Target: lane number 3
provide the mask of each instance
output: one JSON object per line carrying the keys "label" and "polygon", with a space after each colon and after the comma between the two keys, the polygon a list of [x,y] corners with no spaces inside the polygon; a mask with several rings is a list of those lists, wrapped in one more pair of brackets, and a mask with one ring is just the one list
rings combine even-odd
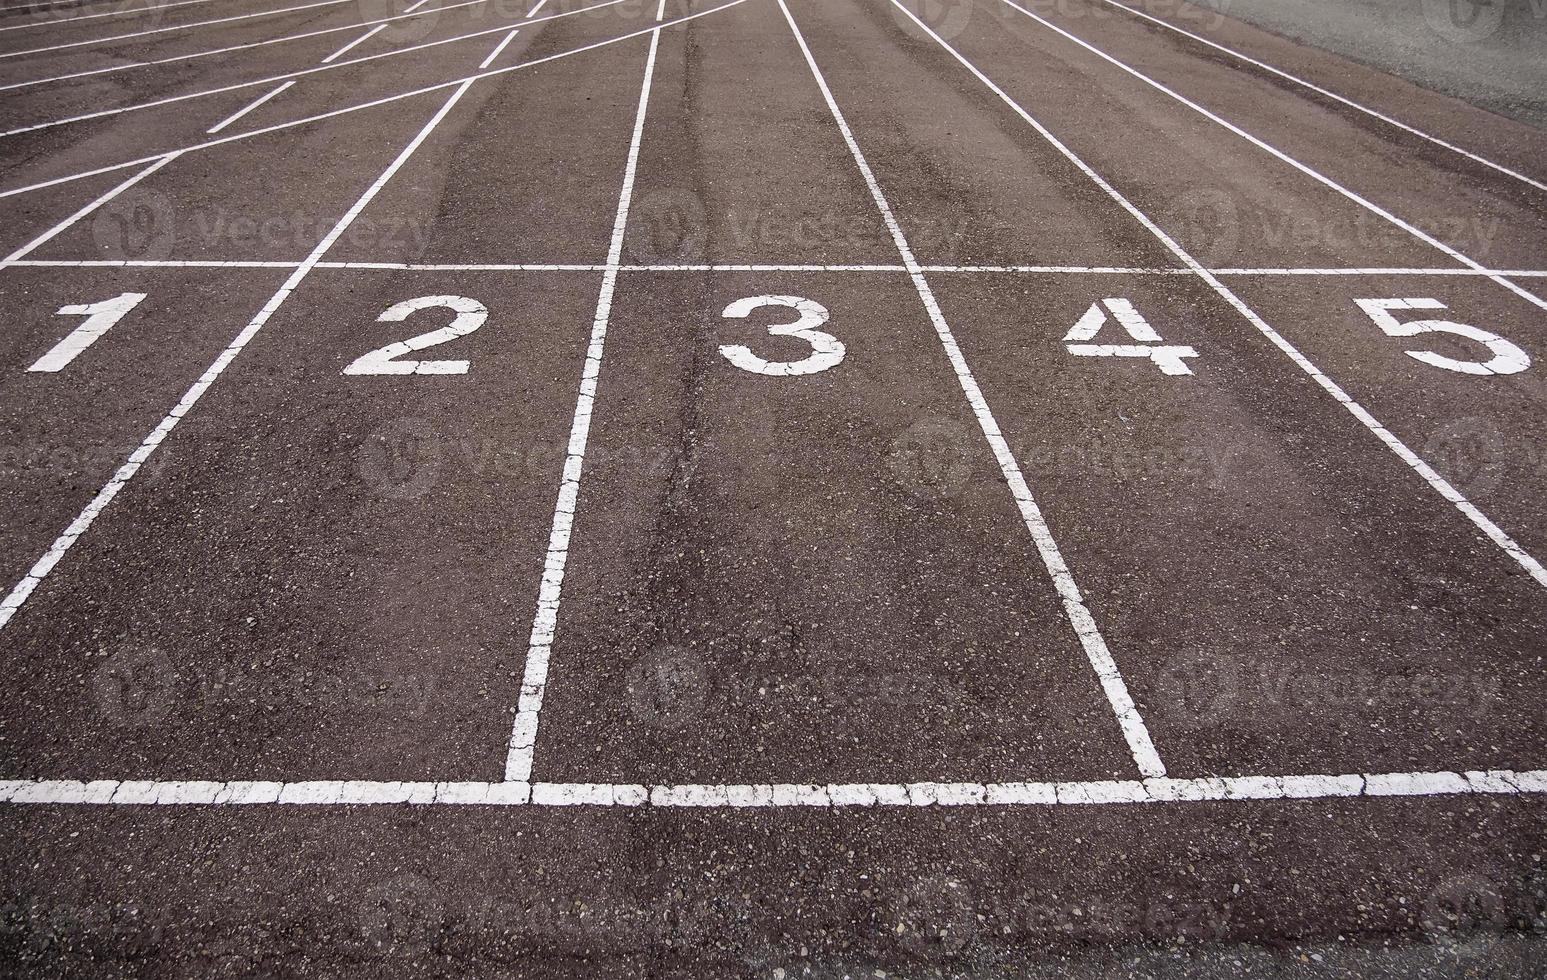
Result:
{"label": "lane number 3", "polygon": [[840,363],[846,355],[845,345],[835,337],[817,328],[826,324],[830,316],[827,309],[815,301],[797,296],[765,295],[740,299],[728,305],[721,315],[726,318],[746,319],[754,310],[770,306],[788,307],[798,312],[800,316],[792,323],[770,325],[767,330],[770,335],[795,337],[805,341],[812,349],[808,356],[796,361],[769,361],[757,355],[746,345],[720,345],[719,352],[735,367],[754,373],[772,376],[794,376],[815,374],[829,369]]}
{"label": "lane number 3", "polygon": [[482,304],[470,298],[451,295],[415,297],[391,306],[378,317],[378,322],[402,322],[419,310],[434,308],[450,309],[455,314],[448,326],[379,348],[359,357],[344,369],[344,375],[459,375],[468,373],[470,364],[467,360],[403,360],[403,356],[442,344],[474,332],[482,326],[488,317],[488,311]]}
{"label": "lane number 3", "polygon": [[1394,315],[1394,311],[1444,310],[1446,305],[1430,298],[1390,298],[1386,299],[1356,299],[1356,303],[1385,334],[1395,337],[1409,337],[1427,333],[1448,333],[1468,339],[1484,346],[1493,357],[1485,361],[1457,360],[1428,350],[1406,350],[1406,354],[1424,363],[1448,370],[1471,375],[1508,375],[1527,370],[1532,360],[1522,349],[1510,341],[1480,328],[1447,320],[1414,320],[1402,322]]}

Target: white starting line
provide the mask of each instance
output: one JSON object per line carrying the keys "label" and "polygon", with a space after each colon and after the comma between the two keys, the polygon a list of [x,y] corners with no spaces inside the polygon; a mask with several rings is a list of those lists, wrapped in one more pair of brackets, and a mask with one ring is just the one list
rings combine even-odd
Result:
{"label": "white starting line", "polygon": [[[633,264],[491,263],[413,263],[358,261],[327,261],[314,264],[317,269],[366,271],[457,272],[727,272],[908,273],[908,267],[900,264]],[[1210,275],[1274,277],[1279,276],[1402,276],[1547,278],[1547,270],[1392,267],[1357,268],[1231,268],[1205,269]],[[302,262],[269,260],[200,260],[23,259],[7,262],[8,267],[71,268],[152,268],[296,269]],[[918,270],[931,274],[1079,274],[1181,276],[1197,275],[1189,268],[1022,265],[921,265]]]}
{"label": "white starting line", "polygon": [[689,784],[667,785],[583,783],[372,781],[30,780],[0,781],[0,804],[147,806],[184,805],[216,806],[267,805],[601,806],[610,807],[737,808],[1000,807],[1293,800],[1374,799],[1461,796],[1532,796],[1547,794],[1547,771],[1484,771],[1174,778],[1125,780],[980,783],[958,782],[799,784]]}

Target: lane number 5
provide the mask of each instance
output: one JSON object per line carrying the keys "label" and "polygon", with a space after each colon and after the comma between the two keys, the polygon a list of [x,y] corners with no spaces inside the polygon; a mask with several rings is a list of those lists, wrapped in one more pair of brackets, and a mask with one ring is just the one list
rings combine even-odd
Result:
{"label": "lane number 5", "polygon": [[760,307],[781,306],[796,310],[801,315],[793,323],[772,325],[767,328],[769,335],[797,337],[809,343],[813,352],[798,361],[771,361],[761,358],[745,345],[720,345],[719,352],[736,367],[754,373],[773,376],[795,376],[819,373],[840,364],[846,354],[845,345],[832,335],[817,329],[827,323],[829,316],[827,309],[813,300],[794,296],[766,295],[740,299],[728,305],[722,313],[722,317],[744,319]]}
{"label": "lane number 5", "polygon": [[1532,360],[1522,349],[1510,341],[1480,328],[1447,320],[1415,320],[1402,322],[1393,315],[1393,311],[1408,310],[1446,310],[1445,304],[1430,298],[1390,298],[1386,299],[1356,299],[1356,303],[1385,334],[1395,337],[1409,337],[1427,333],[1447,333],[1466,338],[1484,346],[1493,357],[1485,361],[1457,360],[1428,350],[1406,350],[1406,354],[1424,363],[1448,370],[1471,375],[1508,375],[1527,370]]}

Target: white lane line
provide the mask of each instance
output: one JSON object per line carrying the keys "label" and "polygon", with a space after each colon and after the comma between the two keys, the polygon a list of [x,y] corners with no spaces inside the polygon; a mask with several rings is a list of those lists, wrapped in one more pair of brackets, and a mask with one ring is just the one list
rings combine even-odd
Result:
{"label": "white lane line", "polygon": [[902,11],[1076,167],[1155,236],[1167,248],[1348,411],[1376,437],[1526,571],[1539,584],[1547,588],[1547,570],[1387,428],[1221,282],[1151,220],[972,63],[897,0],[891,2]]}
{"label": "white lane line", "polygon": [[20,264],[27,255],[54,238],[119,195],[177,158],[178,154],[174,153],[160,159],[113,187],[46,231],[0,260],[0,269]]}
{"label": "white lane line", "polygon": [[0,59],[19,57],[93,45],[100,45],[147,36],[264,17],[353,2],[355,0],[317,0],[314,2],[297,6],[262,11],[185,24],[181,24],[107,37],[67,43],[38,48],[0,53]]}
{"label": "white lane line", "polygon": [[[908,267],[898,264],[816,265],[784,264],[620,264],[474,263],[413,263],[357,261],[322,261],[315,268],[330,269],[448,272],[457,271],[494,272],[605,272],[612,268],[622,273],[641,272],[708,272],[907,273]],[[1496,274],[1519,278],[1547,278],[1547,270],[1476,270],[1448,267],[1444,268],[1335,268],[1313,269],[1277,268],[1249,269],[1215,268],[1206,270],[1217,276],[1399,276],[1474,277]],[[1196,276],[1193,269],[1060,266],[920,266],[918,270],[927,274],[1107,274],[1167,276]],[[128,267],[295,268],[298,261],[194,260],[36,260],[24,259],[3,264],[40,267]]]}
{"label": "white lane line", "polygon": [[[181,94],[147,102],[96,111],[24,126],[0,132],[0,137],[9,137],[89,120],[119,115],[286,80],[306,77],[327,71],[393,57],[499,33],[511,29],[508,24],[413,45],[398,47],[385,51],[282,74]],[[601,3],[583,9],[588,11],[621,3],[626,0],[607,0]],[[578,10],[554,15],[547,19],[574,15]]]}
{"label": "white lane line", "polygon": [[[278,268],[291,269],[301,264],[295,261],[196,260],[27,260],[14,261],[8,264],[20,267],[93,267],[116,268]],[[163,158],[170,162],[170,158]]]}
{"label": "white lane line", "polygon": [[1443,148],[1449,150],[1536,188],[1547,192],[1547,185],[1535,179],[1398,120],[1346,97],[1228,47],[1172,24],[1167,21],[1113,0],[1101,0],[1110,5],[1192,39],[1230,56],[1292,82]]}
{"label": "white lane line", "polygon": [[[646,28],[533,60],[431,85],[379,99],[179,148],[168,153],[186,153],[204,150],[227,144],[405,100],[458,85],[466,81],[476,81],[570,57],[647,34],[657,28]],[[0,199],[36,191],[87,178],[143,165],[164,157],[167,153],[159,153],[1,191]],[[747,0],[728,0],[716,6],[665,22],[660,27],[670,27],[715,14],[745,2]],[[608,0],[609,4],[623,0]]]}
{"label": "white lane line", "polygon": [[1147,777],[1165,776],[1165,769],[1125,682],[1004,437],[936,301],[932,291],[870,167],[858,145],[785,1],[777,0],[834,119],[866,183],[909,273],[961,386],[1062,602],[1067,616],[1102,687],[1140,773]]}
{"label": "white lane line", "polygon": [[205,131],[208,134],[214,135],[248,114],[295,84],[293,80],[282,83]]}
{"label": "white lane line", "polygon": [[374,27],[359,37],[347,43],[331,54],[322,59],[323,64],[330,63],[384,29],[387,25],[383,24]]}
{"label": "white lane line", "polygon": [[1422,276],[1542,277],[1547,276],[1547,270],[1514,270],[1451,268],[1265,268],[1255,269],[1217,268],[1209,270],[1216,275],[1273,276],[1383,276],[1387,275]]}
{"label": "white lane line", "polygon": [[[479,66],[480,69],[488,68],[511,41],[519,32],[519,28],[511,31],[484,60]],[[537,4],[530,9],[525,16],[529,19],[535,16],[546,5],[547,0],[538,0]]]}
{"label": "white lane line", "polygon": [[[505,781],[523,783],[530,779],[536,738],[562,595],[562,585],[577,508],[581,478],[604,351],[607,330],[636,175],[660,35],[659,26],[652,33],[606,263],[594,317],[553,518],[515,718],[509,743],[505,771]],[[655,21],[663,19],[665,0],[659,0]]]}
{"label": "white lane line", "polygon": [[490,0],[465,0],[457,3],[447,4],[425,14],[405,13],[385,18],[289,35],[215,49],[152,60],[138,61],[61,75],[0,85],[0,92],[16,89],[141,68],[193,60],[336,33],[351,31],[376,24],[386,24],[397,21],[490,2]]}
{"label": "white lane line", "polygon": [[[1010,0],[1000,0],[1008,6],[1102,59],[1263,150],[1428,245],[1474,270],[1484,270],[1485,266],[1298,160],[1080,38]],[[1547,310],[1547,300],[1535,294],[1502,276],[1488,275],[1490,279],[1541,309]]]}
{"label": "white lane line", "polygon": [[200,806],[307,805],[514,806],[592,806],[690,808],[808,808],[1078,806],[1223,802],[1406,799],[1489,796],[1533,798],[1547,793],[1547,771],[1468,770],[1454,771],[1079,781],[859,783],[837,784],[696,784],[666,785],[578,783],[378,781],[361,780],[261,781],[187,780],[0,780],[0,805]]}
{"label": "white lane line", "polygon": [[479,65],[479,69],[486,69],[498,56],[513,39],[519,33],[519,29],[512,29],[498,44],[495,48]]}
{"label": "white lane line", "polygon": [[171,2],[154,5],[131,6],[111,11],[64,17],[41,17],[31,23],[0,27],[0,32],[4,32],[41,27],[52,27],[73,22],[110,17],[130,16],[196,4],[212,2],[212,0],[177,0]]}
{"label": "white lane line", "polygon": [[346,212],[279,289],[192,386],[64,532],[0,603],[0,631],[5,627],[50,572],[168,436],[230,364],[236,358],[384,186],[435,129],[474,82],[464,81],[377,179]]}

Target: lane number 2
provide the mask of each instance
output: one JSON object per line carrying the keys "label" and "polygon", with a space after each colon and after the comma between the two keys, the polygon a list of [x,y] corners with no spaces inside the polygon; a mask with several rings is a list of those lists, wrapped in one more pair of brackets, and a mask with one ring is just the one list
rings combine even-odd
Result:
{"label": "lane number 2", "polygon": [[1485,361],[1457,360],[1428,350],[1406,350],[1406,354],[1424,363],[1448,370],[1471,375],[1504,375],[1518,373],[1527,369],[1531,363],[1530,357],[1517,345],[1497,335],[1473,326],[1446,320],[1415,320],[1402,322],[1393,315],[1393,311],[1408,310],[1444,310],[1446,305],[1430,298],[1390,298],[1386,299],[1356,299],[1356,303],[1385,334],[1395,337],[1411,337],[1426,333],[1448,333],[1468,339],[1484,346],[1493,357]]}
{"label": "lane number 2", "polygon": [[85,321],[27,369],[30,372],[58,372],[66,367],[146,298],[146,294],[126,293],[97,303],[65,306],[58,310],[56,315],[88,317]]}
{"label": "lane number 2", "polygon": [[388,345],[360,356],[343,370],[344,375],[457,375],[468,373],[470,366],[468,360],[448,360],[434,361],[401,359],[406,355],[440,345],[478,330],[488,318],[488,311],[482,304],[470,298],[451,295],[415,297],[391,306],[377,318],[378,322],[402,322],[419,310],[434,308],[450,309],[455,314],[448,326]]}
{"label": "lane number 2", "polygon": [[728,305],[721,315],[726,318],[745,319],[754,311],[763,307],[778,306],[791,308],[801,314],[793,323],[772,325],[767,328],[769,335],[796,337],[808,343],[812,349],[809,355],[797,361],[769,361],[757,355],[746,345],[720,345],[719,352],[736,367],[754,373],[773,376],[794,376],[814,374],[830,369],[840,363],[846,355],[845,345],[835,337],[817,328],[826,324],[830,316],[827,309],[815,301],[797,296],[765,295],[740,299]]}

